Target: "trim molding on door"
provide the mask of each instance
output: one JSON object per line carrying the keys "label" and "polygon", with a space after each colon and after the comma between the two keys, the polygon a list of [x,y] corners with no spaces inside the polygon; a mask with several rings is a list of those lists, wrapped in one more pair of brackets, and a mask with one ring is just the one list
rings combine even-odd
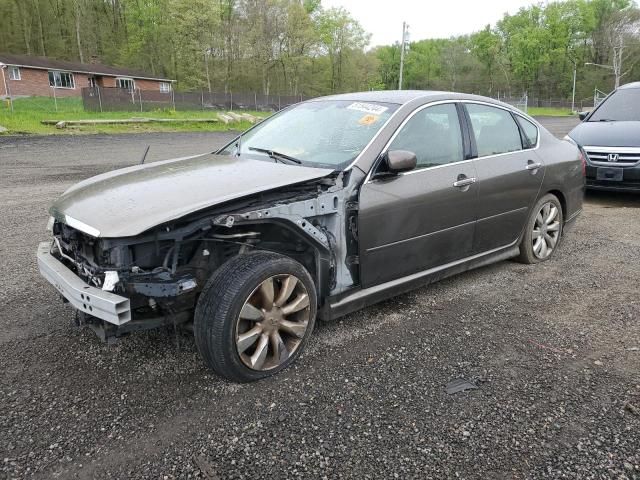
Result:
{"label": "trim molding on door", "polygon": [[366,249],[366,252],[371,252],[380,250],[389,247],[397,245],[419,239],[424,238],[447,231],[476,223],[476,221],[474,220],[472,221],[449,227],[436,231],[416,236],[401,240],[370,248]]}
{"label": "trim molding on door", "polygon": [[513,213],[518,212],[525,210],[528,210],[529,208],[527,205],[526,207],[522,207],[508,211],[485,217],[481,218],[480,217],[477,221],[479,222],[495,218]]}

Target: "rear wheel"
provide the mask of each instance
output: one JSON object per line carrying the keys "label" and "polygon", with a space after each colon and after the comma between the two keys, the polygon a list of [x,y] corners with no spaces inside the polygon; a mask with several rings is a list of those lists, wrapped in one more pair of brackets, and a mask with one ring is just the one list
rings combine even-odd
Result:
{"label": "rear wheel", "polygon": [[563,215],[561,204],[556,196],[552,194],[547,194],[538,201],[531,212],[523,238],[520,245],[520,253],[518,260],[523,263],[532,264],[541,262],[549,259],[557,249],[562,235]]}
{"label": "rear wheel", "polygon": [[268,252],[256,252],[233,258],[220,267],[213,275],[205,287],[199,299],[195,314],[194,330],[197,347],[208,366],[220,375],[234,381],[245,382],[257,380],[274,374],[290,365],[300,354],[313,330],[317,303],[314,283],[306,269],[299,263],[285,256]]}

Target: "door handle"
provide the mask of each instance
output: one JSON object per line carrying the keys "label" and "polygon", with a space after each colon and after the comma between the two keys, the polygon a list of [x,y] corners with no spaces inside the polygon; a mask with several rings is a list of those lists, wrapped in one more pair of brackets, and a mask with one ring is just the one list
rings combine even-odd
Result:
{"label": "door handle", "polygon": [[542,167],[542,163],[536,162],[529,160],[526,167],[527,170],[537,170]]}
{"label": "door handle", "polygon": [[459,188],[468,186],[473,184],[476,182],[476,178],[472,177],[470,178],[465,178],[458,180],[453,183],[453,187]]}

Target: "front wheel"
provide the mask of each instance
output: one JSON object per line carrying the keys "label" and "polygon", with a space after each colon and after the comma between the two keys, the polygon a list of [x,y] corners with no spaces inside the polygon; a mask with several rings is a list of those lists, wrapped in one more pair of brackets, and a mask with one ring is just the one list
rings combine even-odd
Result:
{"label": "front wheel", "polygon": [[314,282],[306,269],[299,263],[288,257],[270,252],[261,251],[235,257],[224,264],[214,273],[201,294],[195,311],[194,331],[197,347],[206,364],[219,375],[233,381],[246,382],[257,380],[275,374],[290,365],[300,354],[312,332],[315,321],[317,301]]}
{"label": "front wheel", "polygon": [[532,210],[520,246],[520,254],[517,261],[528,264],[535,264],[549,259],[556,250],[558,246],[562,235],[563,217],[562,207],[557,197],[552,194],[547,194],[538,201]]}

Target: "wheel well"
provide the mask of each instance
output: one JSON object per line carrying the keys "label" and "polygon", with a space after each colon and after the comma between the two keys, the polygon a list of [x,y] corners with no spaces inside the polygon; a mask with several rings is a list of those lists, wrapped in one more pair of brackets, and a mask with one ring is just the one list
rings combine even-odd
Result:
{"label": "wheel well", "polygon": [[557,197],[561,205],[563,217],[563,219],[566,219],[567,214],[567,210],[566,199],[564,195],[561,191],[557,190],[552,190],[547,193],[555,195]]}
{"label": "wheel well", "polygon": [[[329,283],[332,269],[330,252],[326,252],[322,250],[293,225],[271,221],[247,223],[234,229],[230,232],[239,233],[245,231],[251,231],[259,234],[252,243],[252,249],[269,251],[279,253],[293,259],[303,265],[307,270],[316,284],[319,301],[325,296],[329,287]],[[233,256],[239,253],[234,251]],[[228,230],[221,230],[228,233]]]}

